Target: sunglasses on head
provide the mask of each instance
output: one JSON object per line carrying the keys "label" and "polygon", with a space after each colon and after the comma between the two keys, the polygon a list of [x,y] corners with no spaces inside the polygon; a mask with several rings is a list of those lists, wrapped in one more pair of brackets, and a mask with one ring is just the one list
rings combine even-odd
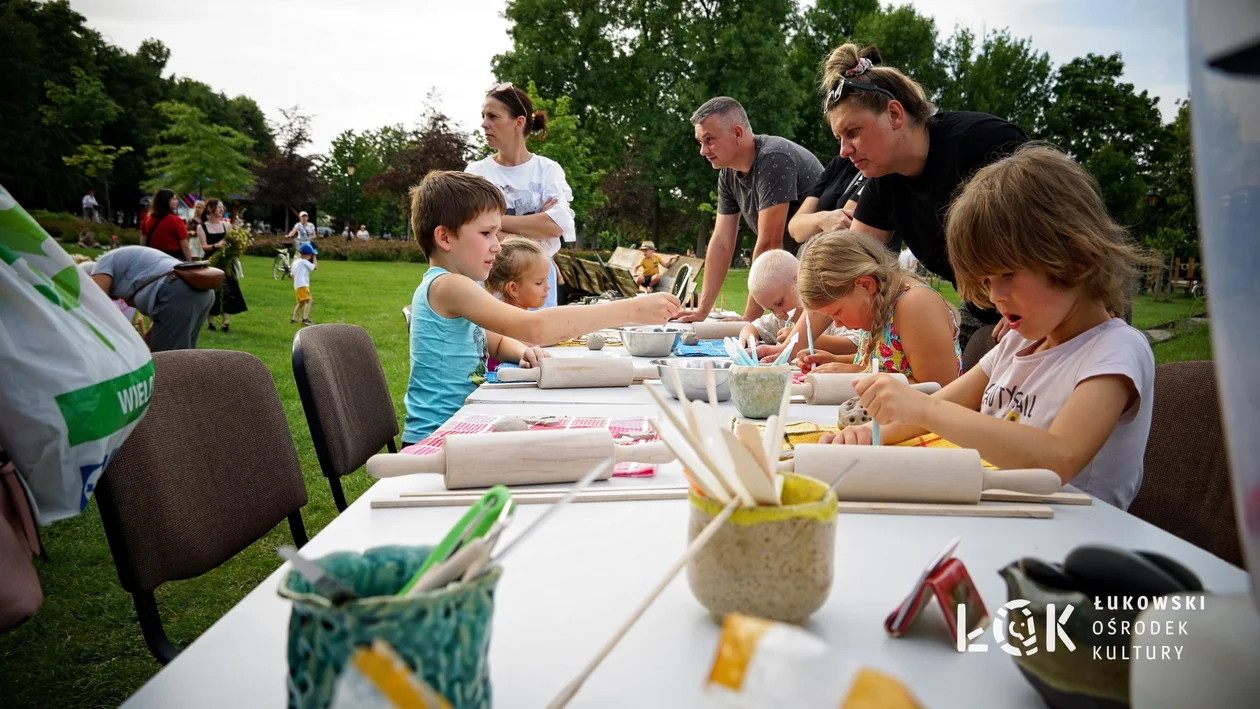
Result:
{"label": "sunglasses on head", "polygon": [[833,90],[828,93],[826,105],[828,109],[838,104],[849,90],[858,90],[871,91],[884,94],[890,98],[888,99],[896,100],[896,96],[887,90],[872,84],[851,81],[845,78],[841,78],[840,82]]}
{"label": "sunglasses on head", "polygon": [[486,90],[486,94],[490,94],[504,91],[513,87],[513,84],[510,82],[506,82],[493,85]]}

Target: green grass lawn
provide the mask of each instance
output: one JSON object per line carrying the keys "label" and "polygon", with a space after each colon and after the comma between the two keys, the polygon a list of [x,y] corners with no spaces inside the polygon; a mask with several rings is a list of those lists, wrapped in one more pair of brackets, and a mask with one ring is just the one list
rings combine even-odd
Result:
{"label": "green grass lawn", "polygon": [[[41,530],[51,561],[36,561],[47,601],[31,622],[0,638],[0,707],[112,707],[124,700],[160,668],[145,649],[129,596],[120,588],[94,503],[82,515]],[[250,257],[245,260],[246,279],[241,283],[250,310],[233,318],[231,333],[203,332],[199,347],[245,350],[266,362],[279,390],[304,472],[310,501],[303,511],[308,533],[313,537],[336,515],[331,493],[319,469],[293,379],[290,358],[294,326],[288,322],[294,303],[292,282],[271,280],[269,259]],[[312,316],[316,323],[345,322],[365,326],[376,343],[399,417],[408,371],[408,347],[401,309],[409,300],[426,267],[416,264],[325,261],[311,279],[315,304]],[[164,585],[157,594],[168,634],[178,647],[189,644],[280,564],[274,549],[291,539],[284,523],[216,571],[198,579]],[[1206,326],[1155,348],[1160,361],[1211,358]],[[1194,302],[1177,299],[1169,303],[1138,303],[1134,322],[1156,325],[1193,310]],[[741,311],[745,302],[747,271],[733,270],[728,277],[721,302],[727,309]],[[369,479],[361,472],[343,479],[348,501],[353,501],[369,487]],[[187,435],[202,435],[213,423],[188,415]],[[945,283],[944,295],[957,303],[957,294]]]}

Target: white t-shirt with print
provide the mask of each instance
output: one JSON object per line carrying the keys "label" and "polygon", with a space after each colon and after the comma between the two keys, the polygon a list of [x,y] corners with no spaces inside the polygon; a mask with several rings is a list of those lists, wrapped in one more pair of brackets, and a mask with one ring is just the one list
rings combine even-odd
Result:
{"label": "white t-shirt with print", "polygon": [[1145,335],[1118,318],[1113,318],[1066,342],[1041,352],[1028,353],[1038,345],[1011,331],[978,364],[989,378],[980,409],[982,413],[1048,430],[1060,410],[1079,383],[1090,378],[1105,375],[1121,375],[1131,380],[1139,396],[1139,400],[1122,414],[1110,436],[1098,453],[1070,483],[1075,486],[1121,509],[1127,509],[1136,495],[1143,478],[1143,459],[1151,425],[1155,363],[1152,351]]}
{"label": "white t-shirt with print", "polygon": [[[526,162],[514,167],[505,167],[496,162],[492,156],[468,164],[465,171],[482,176],[499,188],[505,198],[508,216],[521,216],[539,213],[543,204],[550,198],[555,198],[558,202],[545,213],[561,228],[563,241],[571,242],[576,241],[575,212],[569,207],[574,197],[567,183],[563,169],[557,162],[543,156],[533,155]],[[561,249],[561,238],[539,239],[540,244],[549,258]]]}
{"label": "white t-shirt with print", "polygon": [[309,287],[311,274],[315,268],[315,264],[309,260],[300,258],[292,264],[291,271],[295,290],[302,287]]}
{"label": "white t-shirt with print", "polygon": [[[777,332],[786,326],[787,320],[778,318],[773,312],[768,312],[751,323],[757,328],[761,342],[765,344],[777,344]],[[823,333],[815,333],[815,337],[820,334],[830,336],[843,336],[848,338],[856,344],[859,336],[856,331],[843,328],[831,323],[825,329]]]}

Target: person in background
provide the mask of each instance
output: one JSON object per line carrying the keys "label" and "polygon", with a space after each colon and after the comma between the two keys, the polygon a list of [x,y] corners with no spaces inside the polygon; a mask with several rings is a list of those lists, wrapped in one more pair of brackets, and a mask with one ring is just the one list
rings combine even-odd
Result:
{"label": "person in background", "polygon": [[186,262],[192,260],[189,236],[184,221],[175,213],[179,202],[174,192],[169,189],[163,188],[156,191],[151,201],[147,219],[141,226],[141,245],[156,249],[172,257]]}
{"label": "person in background", "polygon": [[[501,248],[485,281],[485,289],[507,304],[526,310],[534,310],[544,307],[549,289],[550,260],[538,242],[520,237],[508,237],[501,240]],[[487,362],[487,371],[495,371],[500,363],[490,357]]]}
{"label": "person in background", "polygon": [[356,238],[360,241],[364,241],[365,242],[370,240],[370,233],[364,224],[361,224],[356,234]]}
{"label": "person in background", "polygon": [[[798,244],[786,238],[788,224],[810,189],[816,184],[822,172],[822,165],[810,151],[783,137],[754,134],[745,110],[739,102],[729,97],[716,97],[701,105],[690,118],[702,156],[718,171],[718,214],[706,254],[701,303],[699,309],[685,313],[678,319],[684,323],[706,320],[716,302],[737,244],[741,216],[757,238],[749,264],[765,252],[784,248],[795,254]],[[761,316],[764,311],[749,296],[741,319],[751,321]]]}
{"label": "person in background", "polygon": [[299,212],[299,221],[293,226],[288,235],[294,242],[295,249],[300,249],[302,245],[311,244],[315,237],[316,232],[315,225],[309,221],[309,214],[305,211]]}
{"label": "person in background", "polygon": [[292,273],[295,295],[297,301],[290,322],[296,324],[299,310],[303,311],[301,323],[305,325],[314,325],[310,317],[313,300],[310,289],[310,275],[317,267],[317,255],[314,247],[309,244],[305,244],[298,248],[298,260],[293,264]]}
{"label": "person in background", "polygon": [[[1058,149],[1033,144],[979,170],[951,206],[946,228],[950,262],[956,270],[963,297],[983,307],[995,307],[1009,324],[1009,333],[962,377],[929,397],[881,375],[856,382],[862,405],[881,426],[882,444],[895,444],[929,431],[978,454],[1000,468],[1048,468],[1067,482],[1121,509],[1127,509],[1142,485],[1144,456],[1152,419],[1155,361],[1147,336],[1118,317],[1127,309],[1132,279],[1144,259],[1109,215],[1095,179]],[[869,424],[844,428],[832,442],[869,445],[872,431]]]}
{"label": "person in background", "polygon": [[[247,311],[247,306],[241,290],[239,280],[244,275],[239,259],[233,259],[231,264],[223,264],[225,279],[221,287],[215,291],[215,299],[208,317],[208,329],[213,330],[217,329],[214,320],[216,316],[222,315],[222,332],[229,332],[231,315]],[[204,252],[208,255],[227,246],[224,239],[229,225],[223,218],[225,211],[224,203],[217,199],[210,199],[205,202],[204,215],[205,219],[197,225],[197,240]]]}
{"label": "person in background", "polygon": [[650,292],[660,281],[663,271],[666,267],[665,262],[656,252],[654,242],[645,240],[640,247],[644,255],[634,269],[637,273],[634,277],[637,284]]}
{"label": "person in background", "polygon": [[[502,231],[538,241],[550,259],[560,250],[562,241],[576,241],[575,216],[570,206],[573,196],[562,166],[549,158],[531,153],[527,146],[527,139],[546,140],[547,116],[545,112],[534,110],[529,94],[510,83],[502,83],[487,90],[481,113],[481,125],[487,144],[496,151],[493,155],[467,165],[465,171],[485,177],[501,191],[506,203],[506,211],[502,218]],[[553,262],[549,274],[549,292],[544,308],[557,306],[557,271]]]}
{"label": "person in background", "polygon": [[85,224],[97,221],[99,205],[95,197],[94,189],[88,189],[81,201],[82,211],[82,217]]}
{"label": "person in background", "polygon": [[191,258],[197,260],[204,258],[206,254],[203,245],[203,240],[197,238],[193,238],[197,233],[197,229],[204,219],[206,204],[205,200],[197,200],[193,206],[192,214],[186,224],[186,227],[190,234],[190,240],[189,245]]}
{"label": "person in background", "polygon": [[[769,312],[745,326],[740,333],[741,342],[752,336],[760,343],[755,354],[762,360],[773,361],[783,350],[790,333],[788,326],[789,315],[794,314],[795,318],[813,316],[814,349],[839,355],[855,353],[859,334],[834,325],[825,314],[806,312],[800,300],[797,288],[799,260],[785,250],[772,250],[762,255],[750,268],[748,279],[749,294],[758,304]],[[808,340],[799,340],[790,353],[789,359],[802,350],[808,350]]]}
{"label": "person in background", "polygon": [[196,348],[201,327],[213,302],[213,291],[194,289],[171,271],[182,261],[157,250],[140,246],[124,246],[104,253],[92,266],[91,278],[112,299],[121,299],[152,320],[148,343],[152,352]]}
{"label": "person in background", "polygon": [[342,235],[345,241],[350,242],[353,237],[350,228],[349,224],[346,224],[343,230]]}

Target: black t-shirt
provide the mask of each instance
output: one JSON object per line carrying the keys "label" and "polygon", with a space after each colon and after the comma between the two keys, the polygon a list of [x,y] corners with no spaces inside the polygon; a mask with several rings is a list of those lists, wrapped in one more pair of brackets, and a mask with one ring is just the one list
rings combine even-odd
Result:
{"label": "black t-shirt", "polygon": [[948,208],[960,187],[976,170],[1009,154],[1029,139],[1019,127],[992,115],[975,112],[946,112],[937,113],[929,122],[929,153],[921,174],[916,179],[895,173],[867,180],[855,213],[855,219],[876,228],[894,231],[928,270],[952,282],[956,278],[948,259],[944,227]]}
{"label": "black t-shirt", "polygon": [[[837,155],[827,165],[817,184],[807,192],[805,196],[818,198],[815,212],[832,211],[843,208],[850,200],[859,201],[867,180],[849,159]],[[888,243],[888,248],[895,253],[901,250],[901,237],[895,233]]]}

